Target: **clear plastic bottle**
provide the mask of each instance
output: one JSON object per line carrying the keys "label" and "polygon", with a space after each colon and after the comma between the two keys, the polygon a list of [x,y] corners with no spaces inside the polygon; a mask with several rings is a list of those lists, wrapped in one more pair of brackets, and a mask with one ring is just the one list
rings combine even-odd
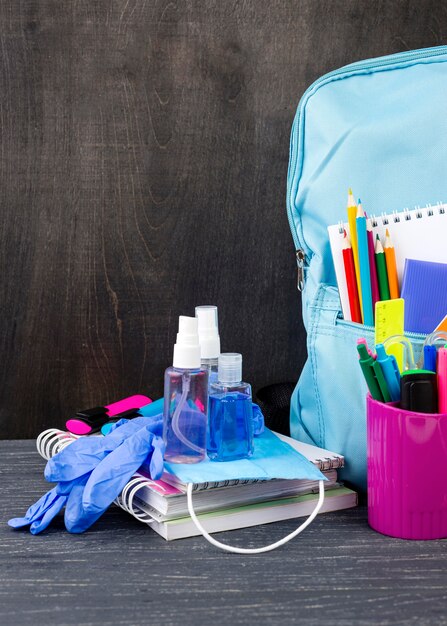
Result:
{"label": "clear plastic bottle", "polygon": [[201,351],[201,364],[202,368],[207,369],[209,374],[209,386],[218,380],[218,359],[220,352],[220,340],[218,328],[218,314],[217,307],[213,305],[205,305],[195,307],[195,315],[198,320],[198,328],[199,340]]}
{"label": "clear plastic bottle", "polygon": [[177,463],[195,463],[204,459],[206,454],[206,444],[208,401],[208,371],[200,367],[200,347],[198,339],[198,323],[196,318],[179,316],[179,330],[174,348],[173,366],[166,370],[164,382],[164,410],[163,437],[166,445],[165,456],[166,461]]}
{"label": "clear plastic bottle", "polygon": [[251,385],[242,381],[242,355],[235,353],[224,353],[219,356],[218,371],[218,382],[210,385],[209,412],[209,419],[208,456],[215,461],[226,461],[247,458],[253,455],[253,418]]}

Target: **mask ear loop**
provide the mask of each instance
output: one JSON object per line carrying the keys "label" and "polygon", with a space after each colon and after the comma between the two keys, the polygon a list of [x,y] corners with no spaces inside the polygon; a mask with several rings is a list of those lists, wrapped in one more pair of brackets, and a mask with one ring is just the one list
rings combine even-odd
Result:
{"label": "mask ear loop", "polygon": [[324,501],[325,493],[323,480],[319,480],[319,498],[316,506],[307,519],[294,531],[288,535],[274,543],[260,548],[241,548],[221,543],[212,537],[203,527],[197,517],[194,510],[192,500],[193,484],[189,483],[187,487],[187,500],[189,513],[196,527],[208,542],[217,547],[225,551],[241,554],[257,554],[271,551],[283,545],[301,533],[306,527],[310,525],[320,511]]}

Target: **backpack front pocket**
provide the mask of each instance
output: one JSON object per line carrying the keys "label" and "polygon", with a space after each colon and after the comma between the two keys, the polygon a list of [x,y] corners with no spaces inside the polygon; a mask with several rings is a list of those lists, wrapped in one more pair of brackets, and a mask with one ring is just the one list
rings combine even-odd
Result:
{"label": "backpack front pocket", "polygon": [[[359,487],[366,489],[366,400],[367,386],[358,362],[357,339],[364,337],[370,347],[374,347],[374,328],[342,320],[337,288],[323,283],[318,288],[314,299],[309,308],[307,346],[309,356],[292,397],[291,414],[291,433],[293,437],[321,447],[341,453],[345,456],[345,466],[339,477]],[[419,359],[424,337],[424,335],[411,337],[416,359]]]}

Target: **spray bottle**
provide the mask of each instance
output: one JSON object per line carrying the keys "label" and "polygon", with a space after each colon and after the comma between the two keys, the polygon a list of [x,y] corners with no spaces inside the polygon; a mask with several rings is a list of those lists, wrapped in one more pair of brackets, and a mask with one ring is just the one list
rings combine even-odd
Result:
{"label": "spray bottle", "polygon": [[195,309],[195,315],[198,321],[198,328],[199,340],[201,351],[201,364],[202,368],[207,369],[209,374],[209,385],[217,381],[218,375],[218,358],[220,354],[220,340],[218,328],[218,316],[217,307],[212,305],[198,306]]}
{"label": "spray bottle", "polygon": [[179,463],[195,463],[205,459],[206,449],[207,415],[208,411],[208,371],[201,368],[201,357],[198,333],[198,319],[193,317],[179,316],[179,330],[174,348],[173,365],[166,370],[164,384],[164,407],[163,438],[166,446],[165,461]]}

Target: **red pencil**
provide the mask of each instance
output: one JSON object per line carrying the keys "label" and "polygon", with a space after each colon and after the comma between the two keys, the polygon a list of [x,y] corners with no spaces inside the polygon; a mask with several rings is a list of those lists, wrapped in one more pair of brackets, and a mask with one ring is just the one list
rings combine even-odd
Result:
{"label": "red pencil", "polygon": [[362,323],[359,298],[356,278],[353,253],[349,239],[345,229],[344,233],[343,246],[343,257],[348,293],[351,316],[351,320],[354,322]]}

